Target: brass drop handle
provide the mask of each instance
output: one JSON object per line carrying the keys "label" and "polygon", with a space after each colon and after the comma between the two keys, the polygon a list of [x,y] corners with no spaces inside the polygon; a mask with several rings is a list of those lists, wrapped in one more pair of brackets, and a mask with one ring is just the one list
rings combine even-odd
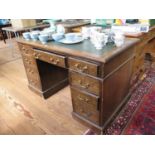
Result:
{"label": "brass drop handle", "polygon": [[78,63],[76,63],[75,66],[78,70],[80,66],[80,64]]}
{"label": "brass drop handle", "polygon": [[52,56],[50,59],[51,62],[52,60],[53,64],[57,64],[61,61],[58,59],[55,60]]}
{"label": "brass drop handle", "polygon": [[31,64],[31,61],[27,61],[28,64]]}
{"label": "brass drop handle", "polygon": [[34,73],[34,71],[30,69],[28,69],[28,72],[32,74]]}
{"label": "brass drop handle", "polygon": [[77,98],[81,101],[84,101],[84,99],[80,96]]}
{"label": "brass drop handle", "polygon": [[83,71],[84,71],[88,70],[88,66],[87,65],[83,67],[82,70]]}
{"label": "brass drop handle", "polygon": [[85,99],[80,96],[77,98],[81,101],[87,102],[88,104],[89,100],[90,99],[85,98]]}
{"label": "brass drop handle", "polygon": [[28,53],[29,50],[24,47],[22,47],[22,51],[23,50],[25,54],[29,54]]}
{"label": "brass drop handle", "polygon": [[91,85],[88,83],[84,85],[86,86],[85,87],[87,88]]}
{"label": "brass drop handle", "polygon": [[90,100],[86,98],[85,101],[86,102],[88,103],[89,101]]}
{"label": "brass drop handle", "polygon": [[35,72],[33,70],[29,73],[33,74]]}
{"label": "brass drop handle", "polygon": [[78,83],[79,83],[81,87],[86,88],[87,88],[91,85],[89,83],[83,84],[81,79],[80,81],[79,79]]}
{"label": "brass drop handle", "polygon": [[39,53],[34,53],[34,57],[37,59],[39,59],[40,55]]}
{"label": "brass drop handle", "polygon": [[31,61],[30,61],[26,58],[24,59],[26,63],[31,64]]}
{"label": "brass drop handle", "polygon": [[58,64],[60,62],[58,58],[57,60],[54,61],[54,64]]}
{"label": "brass drop handle", "polygon": [[50,61],[54,61],[54,58],[52,57],[51,56]]}
{"label": "brass drop handle", "polygon": [[22,50],[25,50],[25,47],[23,45]]}

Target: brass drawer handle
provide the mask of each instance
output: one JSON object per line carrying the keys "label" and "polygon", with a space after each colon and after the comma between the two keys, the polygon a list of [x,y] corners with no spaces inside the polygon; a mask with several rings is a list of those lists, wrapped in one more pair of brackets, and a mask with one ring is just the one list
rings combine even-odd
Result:
{"label": "brass drawer handle", "polygon": [[50,60],[51,62],[52,60],[53,64],[57,64],[61,61],[58,59],[55,60],[55,59],[51,57]]}
{"label": "brass drawer handle", "polygon": [[90,99],[85,98],[85,99],[80,96],[77,98],[81,101],[87,102],[88,104],[89,100]]}
{"label": "brass drawer handle", "polygon": [[60,62],[58,58],[57,60],[56,60],[52,63],[57,64]]}
{"label": "brass drawer handle", "polygon": [[30,62],[26,57],[24,60],[27,64],[31,64],[31,60]]}
{"label": "brass drawer handle", "polygon": [[80,66],[80,64],[79,63],[78,63],[74,65],[78,70]]}
{"label": "brass drawer handle", "polygon": [[74,65],[76,68],[82,72],[87,71],[88,70],[88,66],[87,65],[83,67],[79,65],[81,64],[78,63]]}
{"label": "brass drawer handle", "polygon": [[86,84],[85,85],[84,87],[86,88],[89,88],[90,84],[88,83]]}
{"label": "brass drawer handle", "polygon": [[27,61],[28,64],[31,64],[31,61]]}
{"label": "brass drawer handle", "polygon": [[88,66],[86,66],[88,65],[84,66],[82,70],[84,70],[82,71],[88,70]]}
{"label": "brass drawer handle", "polygon": [[42,55],[38,53],[35,53],[33,54],[36,59],[40,59],[38,58]]}
{"label": "brass drawer handle", "polygon": [[54,61],[54,58],[52,57],[51,56],[50,61]]}
{"label": "brass drawer handle", "polygon": [[32,74],[34,73],[34,71],[30,69],[28,69],[28,72]]}
{"label": "brass drawer handle", "polygon": [[21,49],[24,50],[25,50],[25,47],[23,45]]}
{"label": "brass drawer handle", "polygon": [[90,84],[89,83],[83,84],[82,80],[79,80],[78,82],[80,86],[86,89],[90,87]]}

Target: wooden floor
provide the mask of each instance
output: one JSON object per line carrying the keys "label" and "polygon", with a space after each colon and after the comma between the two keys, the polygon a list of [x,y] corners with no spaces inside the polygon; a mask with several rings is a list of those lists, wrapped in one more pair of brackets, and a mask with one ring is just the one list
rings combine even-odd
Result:
{"label": "wooden floor", "polygon": [[27,79],[22,60],[18,57],[12,58],[11,55],[11,49],[6,47],[3,42],[0,42],[0,62],[4,62],[0,64],[0,134],[58,134],[62,135],[63,134],[67,135],[78,134],[83,134],[87,129],[87,127],[82,125],[82,124],[73,119],[71,114],[72,110],[70,91],[69,86],[63,89],[56,94],[46,100],[45,100],[28,89],[27,84]]}

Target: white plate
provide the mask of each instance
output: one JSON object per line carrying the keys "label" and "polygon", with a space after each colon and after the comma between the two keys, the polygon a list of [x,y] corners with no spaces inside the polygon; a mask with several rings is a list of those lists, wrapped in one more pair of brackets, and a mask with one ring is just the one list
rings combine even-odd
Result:
{"label": "white plate", "polygon": [[75,40],[69,40],[65,38],[62,39],[58,41],[58,42],[66,44],[75,44],[83,41],[84,39],[81,37],[79,37]]}

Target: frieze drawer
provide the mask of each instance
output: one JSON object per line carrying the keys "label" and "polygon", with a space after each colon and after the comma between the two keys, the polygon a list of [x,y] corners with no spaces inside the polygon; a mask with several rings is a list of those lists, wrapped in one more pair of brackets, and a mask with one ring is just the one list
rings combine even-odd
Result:
{"label": "frieze drawer", "polygon": [[34,54],[33,55],[35,59],[37,59],[42,60],[51,64],[55,64],[54,65],[62,67],[66,67],[65,62],[65,57],[63,56],[51,53],[47,53],[47,52],[35,49],[34,50]]}

